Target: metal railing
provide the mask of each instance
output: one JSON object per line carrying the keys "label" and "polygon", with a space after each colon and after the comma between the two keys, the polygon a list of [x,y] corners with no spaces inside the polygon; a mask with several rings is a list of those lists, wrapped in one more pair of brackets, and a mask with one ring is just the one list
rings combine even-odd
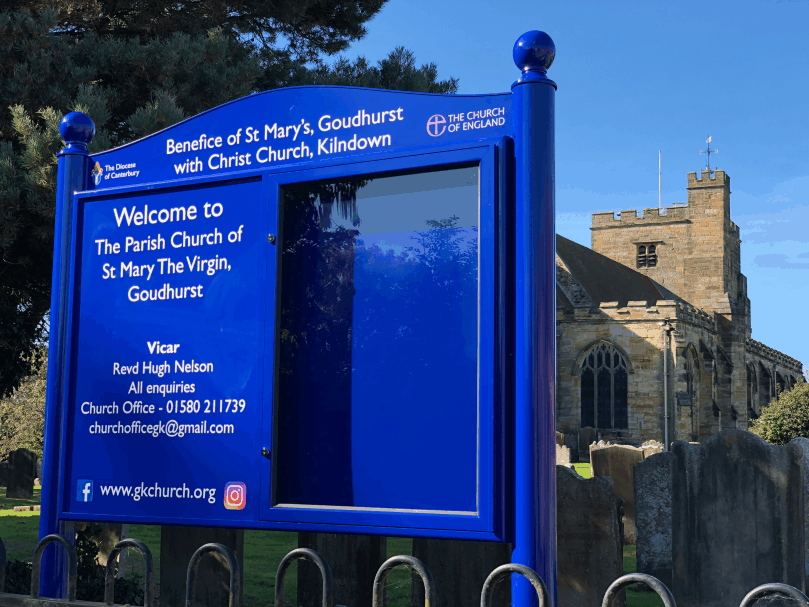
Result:
{"label": "metal railing", "polygon": [[[126,539],[119,542],[109,554],[105,571],[104,602],[77,601],[77,558],[75,548],[60,535],[48,535],[38,543],[33,556],[30,595],[5,593],[7,557],[4,543],[0,539],[0,607],[109,607],[114,605],[115,561],[124,549],[133,548],[139,551],[144,560],[144,607],[155,607],[156,594],[153,557],[147,545],[137,539]],[[189,560],[186,577],[185,607],[191,607],[200,563],[206,555],[216,553],[223,557],[229,571],[228,607],[241,607],[240,573],[238,560],[232,550],[222,544],[208,543],[199,548]],[[401,555],[392,557],[383,563],[376,574],[372,590],[372,607],[385,607],[384,584],[389,573],[396,567],[407,566],[421,578],[424,588],[424,607],[436,607],[437,603],[434,580],[429,570],[422,561],[414,557]],[[322,607],[334,607],[334,585],[331,569],[325,559],[313,549],[299,548],[290,552],[281,560],[276,575],[274,607],[284,607],[284,583],[290,564],[299,559],[311,561],[320,569],[322,581]],[[39,593],[42,554],[50,543],[59,543],[67,553],[68,573],[66,598],[41,597]],[[495,586],[515,574],[523,575],[537,591],[539,607],[551,607],[546,585],[534,570],[520,564],[505,564],[494,569],[484,582],[480,597],[480,607],[489,607]],[[610,585],[603,598],[602,607],[612,607],[620,591],[633,584],[644,584],[660,596],[665,607],[676,607],[675,600],[670,590],[657,578],[646,574],[634,573],[621,576]],[[809,598],[797,588],[783,583],[768,583],[754,588],[744,598],[738,607],[751,607],[764,596],[776,595],[795,600],[802,607],[809,607]]]}

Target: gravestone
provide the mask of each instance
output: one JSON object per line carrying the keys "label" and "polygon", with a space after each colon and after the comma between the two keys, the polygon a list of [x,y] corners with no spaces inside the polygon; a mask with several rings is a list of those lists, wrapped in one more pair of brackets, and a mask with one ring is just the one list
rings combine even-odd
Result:
{"label": "gravestone", "polygon": [[[371,607],[372,591],[374,578],[378,569],[386,559],[386,540],[385,536],[333,534],[300,532],[298,536],[298,547],[314,549],[327,561],[333,575],[334,605],[343,605],[353,607]],[[297,578],[297,605],[320,605],[322,601],[322,579],[319,568],[309,561],[299,560]]]}
{"label": "gravestone", "polygon": [[578,440],[578,433],[565,433],[565,440],[564,444],[570,451],[571,461],[576,462],[580,461],[579,449]]}
{"label": "gravestone", "polygon": [[[191,558],[198,548],[207,543],[222,543],[233,551],[240,566],[240,582],[243,582],[244,564],[244,529],[174,526],[161,526],[159,607],[174,607],[185,604],[187,566]],[[201,559],[197,573],[192,607],[228,607],[229,572],[226,560],[217,553],[208,553]],[[236,605],[242,605],[242,598],[238,596]]]}
{"label": "gravestone", "polygon": [[659,453],[666,451],[665,450],[663,443],[655,440],[648,440],[642,443],[641,448],[644,454],[644,458],[648,458],[652,455]]}
{"label": "gravestone", "polygon": [[591,444],[595,443],[598,439],[598,433],[596,429],[592,427],[585,427],[578,430],[578,445],[579,457],[584,461],[589,461],[589,449]]}
{"label": "gravestone", "polygon": [[805,544],[804,557],[804,569],[805,587],[809,590],[809,439],[805,438],[797,438],[792,440],[790,444],[795,444],[802,449],[803,477],[804,499],[804,540]]}
{"label": "gravestone", "polygon": [[674,454],[662,452],[651,455],[636,465],[633,470],[634,484],[637,571],[657,578],[670,588],[672,583],[672,489],[674,462]]}
{"label": "gravestone", "polygon": [[[596,607],[600,605],[606,591],[612,582],[623,574],[622,517],[623,500],[612,492],[613,486],[611,479],[604,477],[584,479],[573,470],[562,466],[557,466],[557,527],[558,605],[565,607]],[[613,603],[613,607],[622,607],[626,604],[623,590]]]}
{"label": "gravestone", "polygon": [[0,486],[7,486],[8,475],[9,461],[4,461],[0,463]]}
{"label": "gravestone", "polygon": [[9,461],[6,496],[8,498],[29,499],[33,498],[34,479],[36,476],[36,458],[34,454],[26,449],[18,449],[9,453]]}
{"label": "gravestone", "polygon": [[803,474],[801,468],[802,451],[800,445],[772,446],[750,432],[728,428],[698,445],[677,441],[673,443],[674,465],[672,496],[672,590],[678,607],[736,607],[750,590],[764,583],[786,583],[803,591],[805,587],[804,500]]}
{"label": "gravestone", "polygon": [[614,445],[606,444],[601,447],[601,443],[590,447],[590,456],[592,475],[598,477],[610,477],[614,483],[613,492],[624,500],[623,538],[624,544],[634,545],[636,536],[635,525],[635,507],[633,469],[644,457],[643,449],[624,445]]}
{"label": "gravestone", "polygon": [[[437,540],[422,538],[413,538],[413,556],[421,560],[432,574],[436,590],[437,607],[467,607],[480,604],[480,594],[484,581],[495,568],[511,561],[511,545],[503,543],[481,542],[457,540]],[[491,607],[508,607],[511,603],[510,585],[502,582],[493,594]],[[411,607],[421,607],[425,606],[423,585],[420,577],[413,573],[412,578]]]}
{"label": "gravestone", "polygon": [[567,467],[571,467],[570,449],[564,446],[557,443],[556,446],[556,465],[563,465]]}

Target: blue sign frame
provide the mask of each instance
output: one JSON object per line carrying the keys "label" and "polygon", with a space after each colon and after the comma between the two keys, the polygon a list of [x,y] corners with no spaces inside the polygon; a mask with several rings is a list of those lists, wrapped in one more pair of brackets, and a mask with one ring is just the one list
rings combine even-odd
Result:
{"label": "blue sign frame", "polygon": [[[478,396],[478,415],[480,420],[492,420],[478,426],[478,511],[463,514],[428,510],[309,507],[271,504],[269,500],[261,504],[261,520],[277,528],[315,531],[380,533],[390,535],[455,537],[506,541],[505,477],[497,463],[503,460],[505,403],[502,399],[504,376],[496,374],[497,345],[505,349],[505,327],[500,325],[496,315],[498,294],[505,295],[505,284],[498,286],[496,280],[505,281],[504,260],[496,256],[499,244],[495,226],[502,226],[506,199],[498,194],[498,186],[504,184],[507,168],[504,139],[493,143],[479,143],[459,148],[452,147],[409,155],[315,168],[304,168],[270,175],[271,195],[278,199],[280,188],[286,185],[315,180],[389,173],[416,169],[445,167],[473,162],[480,165],[479,323]],[[265,368],[265,394],[271,391],[270,379],[275,369],[274,348],[268,344]],[[262,486],[271,486],[272,460],[262,461]],[[263,444],[272,450],[272,432],[265,420]],[[277,314],[268,314],[268,318],[277,318]],[[270,262],[270,275],[275,276]],[[275,294],[271,287],[270,301]]]}
{"label": "blue sign frame", "polygon": [[[134,522],[146,524],[168,524],[365,533],[507,541],[507,531],[504,453],[505,445],[504,372],[496,363],[504,364],[507,345],[503,315],[496,312],[505,309],[506,277],[503,253],[506,249],[505,232],[506,185],[508,178],[507,140],[499,139],[418,151],[312,166],[256,172],[244,172],[159,184],[88,191],[75,194],[73,244],[68,313],[72,326],[68,343],[72,364],[65,383],[61,468],[59,476],[63,479],[59,515],[62,519]],[[260,448],[272,449],[273,378],[276,371],[274,344],[277,292],[276,267],[280,254],[280,248],[267,244],[266,257],[257,270],[266,276],[266,288],[259,280],[260,306],[266,310],[263,316],[264,352],[254,352],[254,365],[263,368],[263,427],[259,441],[250,439],[242,445],[260,467],[260,491],[248,493],[248,499],[254,501],[252,518],[134,514],[130,512],[96,512],[75,506],[74,476],[89,477],[86,467],[79,470],[74,467],[77,425],[76,373],[80,364],[89,364],[79,351],[79,325],[86,315],[80,307],[82,255],[91,237],[82,232],[86,210],[93,205],[109,205],[134,198],[148,200],[160,195],[172,195],[175,201],[182,193],[201,188],[221,188],[246,183],[259,183],[266,192],[267,205],[259,205],[262,213],[257,222],[269,234],[279,234],[279,193],[282,186],[306,181],[407,172],[418,169],[434,169],[473,164],[479,166],[479,245],[478,398],[477,509],[465,513],[394,508],[390,509],[297,507],[270,504],[272,458],[260,457]],[[146,451],[142,453],[151,466],[160,466],[162,461]],[[111,477],[115,463],[95,462]]]}

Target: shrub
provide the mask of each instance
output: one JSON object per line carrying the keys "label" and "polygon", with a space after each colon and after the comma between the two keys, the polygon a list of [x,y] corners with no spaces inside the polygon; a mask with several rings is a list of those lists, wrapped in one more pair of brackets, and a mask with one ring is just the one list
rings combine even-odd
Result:
{"label": "shrub", "polygon": [[760,418],[752,422],[751,431],[770,443],[780,445],[786,444],[796,437],[809,437],[809,383],[803,382],[794,386],[791,390],[780,393],[771,404],[763,409]]}
{"label": "shrub", "polygon": [[[97,524],[88,526],[84,529],[77,532],[76,540],[77,566],[77,600],[104,603],[104,594],[105,568],[97,563],[99,547],[92,537],[102,528]],[[30,591],[32,564],[17,560],[12,560],[7,563],[5,593],[29,595]],[[116,579],[114,589],[114,603],[121,605],[144,605],[144,594],[138,577],[128,576],[124,579]]]}

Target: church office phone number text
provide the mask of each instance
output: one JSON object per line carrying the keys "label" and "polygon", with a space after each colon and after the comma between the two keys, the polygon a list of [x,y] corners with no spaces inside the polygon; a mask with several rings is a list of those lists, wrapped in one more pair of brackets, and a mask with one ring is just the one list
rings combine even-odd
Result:
{"label": "church office phone number text", "polygon": [[206,399],[204,400],[169,400],[166,404],[166,412],[183,414],[188,413],[240,413],[244,411],[246,407],[246,403],[245,399],[228,399],[210,400]]}

